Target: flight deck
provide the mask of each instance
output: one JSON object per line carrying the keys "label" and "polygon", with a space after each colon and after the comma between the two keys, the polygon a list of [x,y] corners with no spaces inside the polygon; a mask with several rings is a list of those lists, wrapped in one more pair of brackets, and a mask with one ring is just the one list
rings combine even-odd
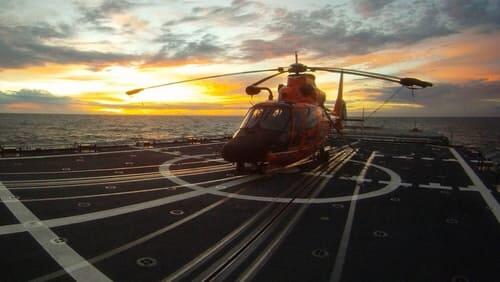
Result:
{"label": "flight deck", "polygon": [[346,144],[332,144],[327,163],[307,162],[299,166],[258,174],[236,174],[234,165],[221,159],[220,152],[225,140],[202,140],[202,142],[182,142],[109,148],[105,150],[60,152],[39,151],[33,154],[5,155],[0,159],[0,247],[1,281],[70,281],[74,280],[97,281],[183,281],[202,280],[225,281],[244,280],[267,281],[498,281],[500,260],[500,210],[496,188],[482,178],[477,166],[478,155],[463,148],[417,142],[366,140]]}

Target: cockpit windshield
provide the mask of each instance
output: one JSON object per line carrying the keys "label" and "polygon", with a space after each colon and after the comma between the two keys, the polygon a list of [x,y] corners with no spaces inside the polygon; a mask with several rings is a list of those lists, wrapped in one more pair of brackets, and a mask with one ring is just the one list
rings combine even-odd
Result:
{"label": "cockpit windshield", "polygon": [[288,108],[282,107],[257,107],[250,110],[242,123],[241,128],[248,128],[248,129],[256,127],[257,125],[261,128],[266,129],[284,131],[288,124],[290,114]]}

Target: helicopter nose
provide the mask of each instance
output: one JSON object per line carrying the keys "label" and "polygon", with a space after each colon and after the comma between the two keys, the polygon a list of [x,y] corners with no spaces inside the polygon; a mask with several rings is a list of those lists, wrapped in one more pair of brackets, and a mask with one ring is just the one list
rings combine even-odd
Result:
{"label": "helicopter nose", "polygon": [[251,138],[254,136],[245,136],[244,138],[240,137],[233,138],[224,145],[222,151],[222,156],[226,161],[233,162],[257,162],[266,161],[266,156],[268,152],[267,147],[262,144],[262,140],[257,140],[260,138]]}

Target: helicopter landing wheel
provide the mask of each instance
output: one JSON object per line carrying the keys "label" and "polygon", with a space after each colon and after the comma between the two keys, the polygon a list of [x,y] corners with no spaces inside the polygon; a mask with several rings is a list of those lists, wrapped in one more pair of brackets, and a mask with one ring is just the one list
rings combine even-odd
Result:
{"label": "helicopter landing wheel", "polygon": [[320,163],[324,163],[328,161],[329,157],[328,151],[327,153],[324,148],[325,147],[321,147],[318,151],[316,155],[316,160]]}
{"label": "helicopter landing wheel", "polygon": [[268,166],[266,163],[257,163],[256,165],[256,169],[257,173],[261,174],[265,174],[267,170]]}
{"label": "helicopter landing wheel", "polygon": [[243,162],[237,162],[236,165],[236,173],[238,174],[242,174],[244,172],[245,168],[245,167]]}

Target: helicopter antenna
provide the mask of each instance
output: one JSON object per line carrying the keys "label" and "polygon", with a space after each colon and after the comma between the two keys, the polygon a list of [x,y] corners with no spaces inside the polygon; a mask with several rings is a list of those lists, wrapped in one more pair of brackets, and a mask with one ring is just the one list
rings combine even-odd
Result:
{"label": "helicopter antenna", "polygon": [[298,64],[298,53],[299,52],[295,51],[295,63]]}

